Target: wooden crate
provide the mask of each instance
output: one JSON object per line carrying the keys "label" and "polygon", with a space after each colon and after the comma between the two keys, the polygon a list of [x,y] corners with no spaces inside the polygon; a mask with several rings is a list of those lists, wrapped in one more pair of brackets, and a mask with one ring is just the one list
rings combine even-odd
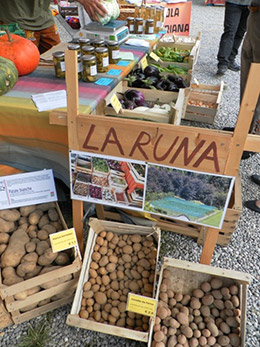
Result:
{"label": "wooden crate", "polygon": [[[10,286],[3,285],[0,271],[0,296],[3,301],[6,311],[5,311],[0,304],[0,317],[5,313],[4,319],[8,323],[5,326],[9,325],[13,323],[18,324],[45,313],[69,303],[73,301],[74,293],[75,292],[81,267],[81,261],[75,249],[72,250],[74,257],[73,263],[53,271],[49,272]],[[51,288],[42,290],[34,294],[29,296],[24,300],[15,300],[14,296],[21,292],[44,284],[54,279],[60,279],[60,283]],[[20,311],[25,307],[39,302],[46,299],[49,299],[55,295],[59,295],[66,294],[64,297],[41,306],[34,308],[25,312]],[[56,208],[60,218],[64,231],[68,228],[57,203],[56,204]],[[66,282],[62,281],[62,277],[67,276],[68,275],[72,275],[72,279]]]}
{"label": "wooden crate", "polygon": [[[179,50],[191,50],[187,62],[180,63],[178,62],[173,62],[172,63],[182,67],[187,69],[192,70],[196,63],[198,58],[200,47],[200,33],[198,33],[198,35],[195,39],[190,42],[181,42],[181,38],[179,41],[178,37],[174,36],[173,40],[176,40],[172,42],[166,41],[168,35],[166,35],[159,40],[155,48],[157,49],[161,47],[168,47],[175,48]],[[171,63],[171,62],[163,62],[162,64],[166,65]]]}
{"label": "wooden crate", "polygon": [[[193,84],[190,86],[186,110],[182,119],[187,120],[213,124],[216,115],[219,109],[223,91],[224,84],[223,81],[219,85],[215,85]],[[207,107],[206,105],[210,105],[212,107]],[[195,105],[200,103],[202,105]],[[196,104],[192,104],[193,101]]]}
{"label": "wooden crate", "polygon": [[[110,222],[96,219],[91,219],[89,224],[90,226],[83,264],[77,289],[70,314],[68,316],[66,322],[68,325],[113,335],[145,342],[148,342],[148,332],[144,332],[97,322],[81,318],[79,316],[84,283],[88,280],[89,274],[90,264],[92,260],[91,257],[95,244],[96,239],[99,233],[103,231],[111,231],[118,234],[130,234],[149,235],[154,234],[156,240],[158,245],[157,252],[157,262],[158,262],[160,239],[160,231],[158,228],[146,227],[121,223]],[[155,285],[154,287],[154,296],[155,294]]]}
{"label": "wooden crate", "polygon": [[[247,292],[248,285],[250,284],[251,276],[246,273],[214,267],[171,258],[164,258],[162,264],[157,288],[156,299],[159,300],[159,291],[163,276],[163,271],[167,269],[170,273],[169,278],[171,282],[171,289],[176,292],[190,295],[194,289],[198,288],[202,283],[210,280],[213,278],[218,278],[222,280],[224,285],[227,286],[235,282],[239,287],[240,291],[239,295],[240,299],[241,321],[240,325],[241,333],[241,347],[245,347],[246,318]],[[152,337],[152,328],[154,320],[153,318],[150,330],[149,341],[148,346],[151,347]]]}
{"label": "wooden crate", "polygon": [[[217,240],[217,244],[223,246],[227,246],[231,240],[232,236],[235,231],[236,226],[241,214],[242,210],[241,185],[241,178],[239,174],[236,178],[233,190],[227,210],[225,216],[224,221]],[[178,221],[168,218],[160,217],[153,215],[154,218],[157,219],[157,223],[158,227],[162,230],[170,231],[187,236],[195,238],[199,244],[204,244],[205,234],[206,236],[207,227],[194,224],[182,221]]]}
{"label": "wooden crate", "polygon": [[[181,116],[184,111],[185,98],[184,93],[184,89],[180,89],[179,93],[141,88],[132,88],[127,86],[127,82],[125,81],[119,83],[117,87],[111,91],[105,99],[105,104],[103,113],[108,116],[113,116],[123,118],[143,120],[161,123],[180,124]],[[170,114],[163,114],[147,111],[144,113],[143,111],[129,110],[123,109],[117,114],[113,107],[109,106],[111,97],[116,93],[123,93],[130,89],[137,90],[143,93],[146,101],[156,101],[161,104],[169,104],[173,102],[176,104],[171,106]]]}

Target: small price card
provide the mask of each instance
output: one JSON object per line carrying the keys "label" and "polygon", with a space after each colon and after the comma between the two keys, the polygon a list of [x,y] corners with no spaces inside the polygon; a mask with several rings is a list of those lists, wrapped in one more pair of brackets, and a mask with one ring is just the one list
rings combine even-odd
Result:
{"label": "small price card", "polygon": [[158,62],[159,61],[161,61],[160,57],[153,52],[151,52],[150,55],[151,58]]}
{"label": "small price card", "polygon": [[144,70],[148,65],[147,59],[145,55],[144,59],[143,57],[140,63],[141,63],[142,70]]}
{"label": "small price card", "polygon": [[111,97],[110,101],[112,106],[116,112],[116,113],[120,113],[119,112],[122,107],[122,106],[116,94],[115,94]]}
{"label": "small price card", "polygon": [[49,235],[51,244],[52,250],[54,253],[68,249],[73,247],[77,247],[78,248],[77,238],[76,237],[75,230],[76,229],[73,228],[55,233]]}
{"label": "small price card", "polygon": [[140,314],[153,317],[154,316],[155,316],[157,305],[157,300],[149,297],[144,296],[131,293],[128,293],[128,298],[126,310]]}

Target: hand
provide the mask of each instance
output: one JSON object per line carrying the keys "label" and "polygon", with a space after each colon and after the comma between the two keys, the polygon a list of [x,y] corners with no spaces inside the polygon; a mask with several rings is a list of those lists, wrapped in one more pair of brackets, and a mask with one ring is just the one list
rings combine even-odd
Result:
{"label": "hand", "polygon": [[91,19],[93,20],[99,21],[99,19],[97,15],[98,14],[102,17],[104,17],[107,13],[106,9],[105,8],[100,2],[100,0],[78,0],[78,1],[85,9]]}

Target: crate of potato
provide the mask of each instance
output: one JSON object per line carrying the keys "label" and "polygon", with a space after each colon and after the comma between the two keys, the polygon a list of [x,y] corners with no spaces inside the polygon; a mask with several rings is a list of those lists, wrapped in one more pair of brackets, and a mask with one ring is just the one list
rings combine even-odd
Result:
{"label": "crate of potato", "polygon": [[158,303],[156,316],[153,320],[153,334],[150,335],[149,346],[156,347],[188,346],[192,347],[201,346],[245,346],[246,307],[247,301],[247,288],[250,282],[250,275],[245,273],[208,266],[175,259],[164,258],[160,274],[156,296]]}
{"label": "crate of potato", "polygon": [[98,220],[93,218],[90,223],[90,228],[81,272],[71,311],[67,318],[66,324],[73,326],[141,341],[148,342],[150,323],[150,317],[126,311],[127,300],[129,292],[154,298],[154,289],[156,269],[158,259],[160,239],[160,230],[152,228]]}
{"label": "crate of potato", "polygon": [[213,124],[216,116],[219,109],[223,91],[224,84],[223,81],[218,85],[191,84],[188,97],[186,111],[181,119],[200,122],[211,124]]}
{"label": "crate of potato", "polygon": [[81,266],[81,261],[73,248],[62,252],[53,253],[50,244],[49,235],[56,232],[67,229],[67,227],[57,203],[56,202],[28,206],[0,211],[0,251],[1,255],[0,266],[0,296],[13,323],[17,324],[64,305],[72,301],[75,292]]}

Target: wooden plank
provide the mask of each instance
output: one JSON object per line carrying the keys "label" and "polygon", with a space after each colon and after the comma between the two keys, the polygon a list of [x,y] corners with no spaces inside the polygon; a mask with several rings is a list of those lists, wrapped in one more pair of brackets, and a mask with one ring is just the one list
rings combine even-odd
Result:
{"label": "wooden plank", "polygon": [[0,298],[0,329],[2,329],[8,326],[13,324],[13,321],[10,314],[9,313],[6,308],[3,301]]}
{"label": "wooden plank", "polygon": [[215,131],[210,129],[163,124],[159,125],[155,123],[116,118],[112,120],[108,117],[78,116],[78,137],[80,150],[83,151],[108,155],[139,160],[144,160],[150,162],[187,169],[222,174],[225,167],[227,154],[231,143],[232,133]]}
{"label": "wooden plank", "polygon": [[260,89],[259,81],[260,79],[260,65],[252,62],[248,77],[247,82],[242,100],[237,122],[234,132],[230,149],[227,160],[226,167],[224,173],[228,175],[236,176],[237,175],[240,162],[243,150],[244,149],[252,119],[259,95]]}
{"label": "wooden plank", "polygon": [[210,264],[212,257],[217,241],[219,233],[219,229],[211,228],[207,228],[205,239],[201,255],[200,259],[200,263],[203,264]]}
{"label": "wooden plank", "polygon": [[66,324],[77,327],[85,329],[113,335],[119,336],[121,337],[139,341],[146,342],[148,341],[148,333],[136,331],[130,329],[117,327],[112,325],[108,325],[96,322],[90,321],[86,319],[79,318],[79,316],[77,315],[69,314],[67,317]]}
{"label": "wooden plank", "polygon": [[55,125],[67,126],[67,112],[63,111],[56,111],[54,110],[50,112],[49,117],[49,123]]}
{"label": "wooden plank", "polygon": [[255,152],[260,152],[260,137],[259,135],[249,134],[248,135],[245,143],[244,150]]}
{"label": "wooden plank", "polygon": [[13,317],[14,322],[15,324],[19,324],[21,323],[29,320],[40,315],[42,315],[48,312],[65,305],[72,302],[74,295],[72,295],[68,297],[60,300],[55,301],[40,307],[34,309],[25,313],[23,313],[16,317]]}
{"label": "wooden plank", "polygon": [[81,254],[83,254],[83,201],[77,200],[72,200],[72,208],[73,222],[73,226],[75,229],[76,234],[80,250]]}
{"label": "wooden plank", "polygon": [[240,324],[241,332],[241,347],[243,347],[245,346],[246,330],[246,324],[247,302],[248,284],[242,284],[242,292],[240,296],[241,308],[241,320]]}

